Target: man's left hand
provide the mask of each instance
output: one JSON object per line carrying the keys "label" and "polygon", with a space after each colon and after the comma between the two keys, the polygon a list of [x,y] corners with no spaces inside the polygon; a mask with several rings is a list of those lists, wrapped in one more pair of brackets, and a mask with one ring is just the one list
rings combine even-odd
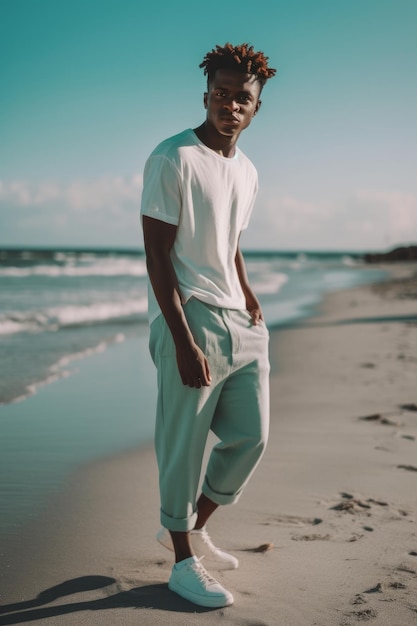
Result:
{"label": "man's left hand", "polygon": [[258,325],[260,321],[263,321],[263,315],[262,311],[259,306],[254,308],[250,310],[249,311],[250,315],[252,319],[252,324],[254,325]]}

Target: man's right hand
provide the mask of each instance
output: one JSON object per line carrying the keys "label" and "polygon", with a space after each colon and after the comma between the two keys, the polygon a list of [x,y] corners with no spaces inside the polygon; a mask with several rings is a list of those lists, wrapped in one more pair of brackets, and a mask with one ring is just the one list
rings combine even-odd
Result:
{"label": "man's right hand", "polygon": [[190,387],[199,389],[204,386],[209,386],[212,380],[208,361],[202,350],[195,344],[192,349],[187,349],[177,346],[176,353],[178,368],[183,384]]}

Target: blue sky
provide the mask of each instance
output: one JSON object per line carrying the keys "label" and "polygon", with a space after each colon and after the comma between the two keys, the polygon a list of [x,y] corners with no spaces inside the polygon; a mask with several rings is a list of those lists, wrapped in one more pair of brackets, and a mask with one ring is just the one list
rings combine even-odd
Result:
{"label": "blue sky", "polygon": [[201,103],[206,83],[198,63],[215,44],[249,42],[266,53],[279,73],[264,87],[262,109],[238,143],[258,167],[260,190],[250,228],[243,236],[242,247],[262,249],[379,249],[417,240],[417,124],[417,2],[413,0],[267,0],[259,4],[245,0],[232,4],[216,0],[204,4],[193,1],[143,3],[138,0],[0,0],[0,245],[142,247],[142,237],[138,220],[143,164],[158,141],[203,121],[205,112]]}

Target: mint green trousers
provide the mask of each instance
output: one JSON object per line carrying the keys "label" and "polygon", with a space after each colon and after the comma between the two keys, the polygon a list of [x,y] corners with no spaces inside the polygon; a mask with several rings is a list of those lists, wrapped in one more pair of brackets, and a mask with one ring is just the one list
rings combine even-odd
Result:
{"label": "mint green trousers", "polygon": [[269,364],[268,353],[269,333],[264,323],[254,326],[247,310],[224,309],[206,304],[192,297],[184,306],[184,311],[195,340],[208,359],[212,378],[211,386],[196,389],[183,385],[177,367],[175,345],[163,315],[159,315],[151,325],[149,348],[157,370],[158,392],[155,434],[155,447],[159,473],[162,525],[172,531],[185,531],[193,529],[197,518],[197,493],[202,469],[203,457],[209,431],[213,431],[219,440],[211,451],[202,487],[203,494],[219,505],[230,504],[237,501],[263,453],[267,442],[269,426]]}

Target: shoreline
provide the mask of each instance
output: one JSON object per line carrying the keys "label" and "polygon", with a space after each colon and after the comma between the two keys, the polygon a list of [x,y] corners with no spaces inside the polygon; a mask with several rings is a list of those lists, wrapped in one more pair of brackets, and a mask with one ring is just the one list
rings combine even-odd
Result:
{"label": "shoreline", "polygon": [[[410,623],[415,618],[417,581],[416,491],[417,412],[398,408],[416,402],[417,352],[417,324],[395,321],[395,316],[417,313],[416,299],[401,297],[401,282],[397,280],[379,285],[361,287],[328,295],[316,317],[303,324],[271,331],[271,436],[267,452],[238,505],[222,508],[209,526],[216,543],[238,555],[242,566],[235,572],[224,572],[219,579],[235,594],[235,605],[225,610],[206,611],[169,593],[166,584],[171,564],[171,556],[153,541],[159,525],[159,503],[155,460],[151,446],[88,464],[71,477],[65,489],[53,498],[48,509],[26,528],[14,552],[3,555],[2,603],[17,603],[0,624],[23,623],[27,620],[40,624],[83,624],[136,624],[205,625],[220,617],[225,624],[239,626],[251,623],[331,626],[353,624],[368,618],[379,624]],[[393,317],[393,321],[363,322],[381,315]],[[275,544],[265,553],[254,552],[261,544]],[[46,593],[55,584],[64,587]],[[29,602],[42,591],[43,598]],[[339,323],[354,318],[355,324]]]}
{"label": "shoreline", "polygon": [[147,348],[148,336],[138,335],[128,341],[113,345],[107,350],[92,354],[87,358],[69,363],[70,373],[48,385],[26,400],[1,407],[2,436],[0,443],[0,498],[1,502],[0,547],[8,540],[17,537],[26,519],[30,522],[48,503],[49,498],[59,491],[74,471],[88,463],[130,450],[145,441],[152,442],[155,406],[155,373]]}

